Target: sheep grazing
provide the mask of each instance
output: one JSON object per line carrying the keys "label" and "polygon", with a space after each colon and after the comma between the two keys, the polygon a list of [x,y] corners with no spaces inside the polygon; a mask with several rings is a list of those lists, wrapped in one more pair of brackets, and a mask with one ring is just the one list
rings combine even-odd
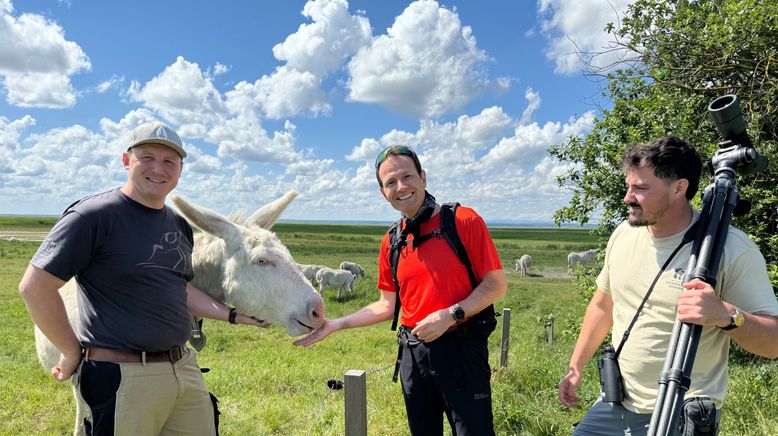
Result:
{"label": "sheep grazing", "polygon": [[346,261],[340,262],[339,269],[344,270],[350,271],[355,277],[365,277],[365,273],[363,268],[358,264]]}
{"label": "sheep grazing", "polygon": [[515,267],[516,271],[520,273],[520,276],[524,277],[528,275],[529,269],[532,265],[532,259],[530,255],[526,254],[516,259],[516,263]]}
{"label": "sheep grazing", "polygon": [[568,270],[571,271],[579,264],[583,266],[584,268],[589,266],[589,264],[597,258],[597,249],[593,249],[583,252],[573,252],[569,253],[567,258],[568,266]]}
{"label": "sheep grazing", "polygon": [[348,293],[353,293],[353,285],[356,278],[350,271],[342,270],[337,270],[327,267],[322,267],[316,274],[316,279],[319,284],[319,294],[322,295],[324,288],[338,289],[337,299],[341,299],[341,292]]}
{"label": "sheep grazing", "polygon": [[8,238],[8,241],[12,244],[16,245],[20,244],[20,240],[17,238],[13,236],[12,236]]}
{"label": "sheep grazing", "polygon": [[301,270],[304,276],[311,282],[313,286],[317,286],[319,284],[316,280],[316,274],[323,266],[319,265],[303,264],[298,264],[298,266]]}

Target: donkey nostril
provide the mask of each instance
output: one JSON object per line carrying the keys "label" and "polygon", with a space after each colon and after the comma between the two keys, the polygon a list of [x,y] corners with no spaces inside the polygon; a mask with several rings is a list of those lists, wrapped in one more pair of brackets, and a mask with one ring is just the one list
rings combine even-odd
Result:
{"label": "donkey nostril", "polygon": [[325,308],[324,303],[321,297],[317,294],[314,299],[312,303],[312,307],[310,307],[311,311],[310,312],[312,319],[322,319],[325,312]]}

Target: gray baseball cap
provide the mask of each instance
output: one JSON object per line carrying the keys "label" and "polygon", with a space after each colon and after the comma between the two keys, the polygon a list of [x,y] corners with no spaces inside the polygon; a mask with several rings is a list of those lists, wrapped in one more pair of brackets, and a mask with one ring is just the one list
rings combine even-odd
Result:
{"label": "gray baseball cap", "polygon": [[184,151],[181,139],[175,131],[164,123],[159,121],[154,121],[138,126],[132,133],[127,150],[139,145],[152,143],[166,145],[180,154],[183,159],[188,154]]}

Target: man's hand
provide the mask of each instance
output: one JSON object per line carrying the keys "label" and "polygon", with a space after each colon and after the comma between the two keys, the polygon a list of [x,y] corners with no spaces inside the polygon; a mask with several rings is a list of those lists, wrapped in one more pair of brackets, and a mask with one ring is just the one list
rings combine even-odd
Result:
{"label": "man's hand", "polygon": [[322,326],[297,341],[293,342],[293,345],[298,346],[308,346],[313,344],[322,340],[332,333],[342,328],[341,324],[336,320],[329,320],[325,318]]}
{"label": "man's hand", "polygon": [[714,289],[708,284],[698,279],[694,279],[682,285],[686,290],[680,293],[678,301],[677,311],[678,319],[683,322],[705,326],[710,325],[714,325],[720,327],[724,327],[730,324],[731,314],[729,307],[717,296]]}
{"label": "man's hand", "polygon": [[431,313],[416,325],[416,327],[410,332],[424,342],[431,342],[435,340],[445,333],[451,326],[455,324],[453,317],[447,308]]}
{"label": "man's hand", "polygon": [[581,375],[579,371],[572,367],[569,367],[566,375],[560,380],[558,387],[558,396],[561,403],[568,407],[573,407],[577,406],[580,400],[577,394],[577,389],[581,382]]}
{"label": "man's hand", "polygon": [[78,354],[67,356],[63,353],[60,357],[59,361],[51,370],[51,374],[57,381],[62,382],[70,379],[79,366],[82,357],[80,348]]}

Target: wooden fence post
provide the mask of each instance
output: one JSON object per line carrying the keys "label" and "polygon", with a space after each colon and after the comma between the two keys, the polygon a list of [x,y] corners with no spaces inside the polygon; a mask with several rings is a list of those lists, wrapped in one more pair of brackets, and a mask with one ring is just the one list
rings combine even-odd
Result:
{"label": "wooden fence post", "polygon": [[510,330],[510,320],[511,308],[503,308],[502,317],[502,329],[501,348],[500,367],[507,367]]}
{"label": "wooden fence post", "polygon": [[367,416],[366,393],[366,372],[362,370],[347,370],[344,377],[345,397],[345,436],[367,436]]}

